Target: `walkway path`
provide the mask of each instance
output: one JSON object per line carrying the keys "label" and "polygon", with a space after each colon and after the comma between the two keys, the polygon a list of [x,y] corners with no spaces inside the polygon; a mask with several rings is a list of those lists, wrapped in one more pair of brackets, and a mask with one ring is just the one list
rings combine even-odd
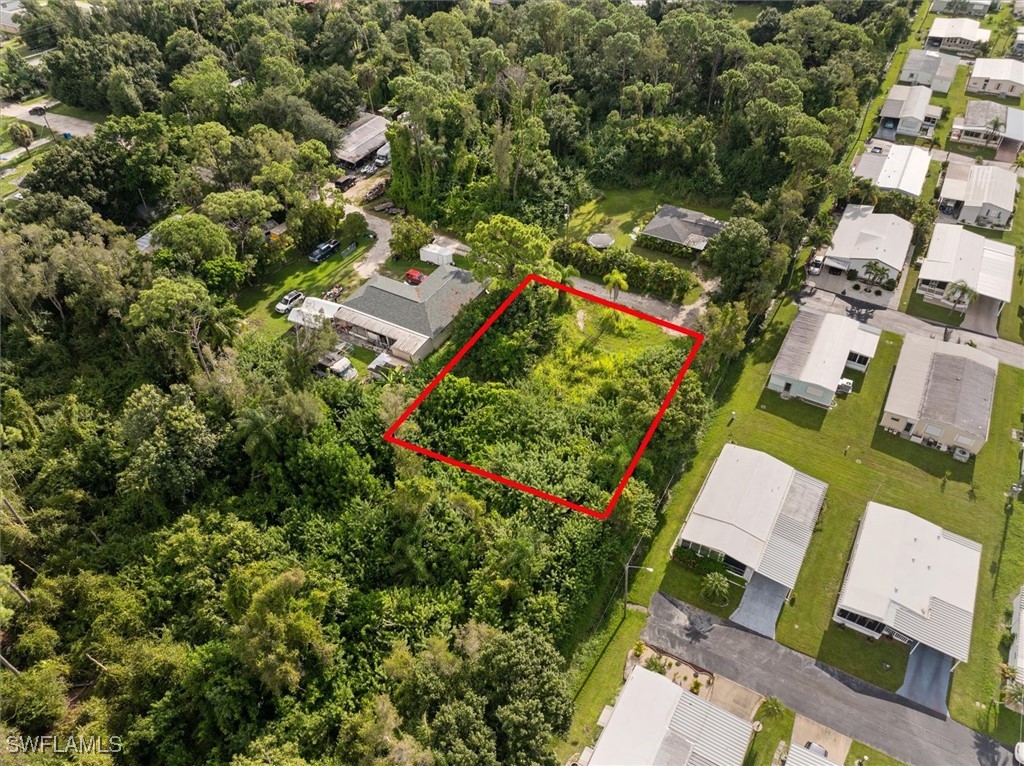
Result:
{"label": "walkway path", "polygon": [[[22,147],[18,147],[0,155],[0,162],[8,162],[27,152],[26,149]],[[34,150],[50,142],[52,138],[48,137],[44,137],[35,140],[29,145],[29,150]]]}
{"label": "walkway path", "polygon": [[364,257],[352,265],[355,271],[361,279],[367,279],[379,270],[391,255],[389,244],[392,233],[392,229],[390,221],[366,212],[357,206],[346,202],[344,209],[346,214],[357,212],[364,214],[370,229],[376,236],[375,241]]}
{"label": "walkway path", "polygon": [[[880,309],[864,304],[848,297],[822,291],[807,290],[796,295],[795,300],[800,305],[826,312],[846,315],[881,329],[903,335],[916,335],[942,338],[948,327],[900,312]],[[978,348],[997,357],[1001,363],[1024,369],[1024,346],[1006,340],[979,334],[956,328],[948,328],[950,333],[948,340],[955,343],[973,341]]]}
{"label": "walkway path", "polygon": [[[618,302],[625,306],[684,327],[693,328],[699,315],[707,301],[706,292],[702,294],[696,302],[684,307],[670,301],[656,297],[625,292],[620,292]],[[576,277],[572,279],[572,286],[585,293],[606,299],[610,297],[606,288],[602,285],[587,279]]]}
{"label": "walkway path", "polygon": [[765,696],[775,696],[792,709],[913,766],[1012,766],[1012,753],[1001,744],[958,723],[917,709],[895,695],[849,676],[764,637],[746,631],[657,592],[651,602],[649,619],[641,637],[646,644],[711,672],[722,675]]}

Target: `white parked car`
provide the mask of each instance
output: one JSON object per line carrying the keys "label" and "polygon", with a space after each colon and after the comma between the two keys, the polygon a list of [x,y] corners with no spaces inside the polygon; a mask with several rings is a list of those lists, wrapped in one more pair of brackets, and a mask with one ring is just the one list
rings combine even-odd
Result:
{"label": "white parked car", "polygon": [[1016,763],[1024,766],[1024,742],[1017,742],[1014,752]]}
{"label": "white parked car", "polygon": [[821,273],[823,266],[823,256],[814,256],[808,264],[808,273],[811,275],[817,275]]}
{"label": "white parked car", "polygon": [[275,311],[280,314],[286,314],[299,303],[304,300],[304,294],[297,290],[292,290],[281,299],[275,306]]}

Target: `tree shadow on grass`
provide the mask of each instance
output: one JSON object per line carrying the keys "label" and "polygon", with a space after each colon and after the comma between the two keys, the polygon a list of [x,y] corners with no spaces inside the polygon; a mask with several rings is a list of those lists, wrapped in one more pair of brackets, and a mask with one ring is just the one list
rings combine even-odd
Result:
{"label": "tree shadow on grass", "polygon": [[876,427],[871,444],[871,448],[907,463],[937,478],[946,478],[948,472],[948,481],[971,484],[974,476],[975,462],[962,463],[953,459],[950,453],[942,452],[889,433],[880,427]]}
{"label": "tree shadow on grass", "polygon": [[762,411],[786,420],[798,427],[818,431],[822,428],[828,410],[796,399],[784,399],[777,393],[764,388],[758,401],[757,408]]}

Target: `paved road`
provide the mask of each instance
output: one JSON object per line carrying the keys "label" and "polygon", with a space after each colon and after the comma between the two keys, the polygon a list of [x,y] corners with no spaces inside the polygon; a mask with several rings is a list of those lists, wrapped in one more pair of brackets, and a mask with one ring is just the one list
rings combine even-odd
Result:
{"label": "paved road", "polygon": [[[946,327],[904,313],[873,307],[845,296],[823,291],[807,290],[794,297],[798,304],[822,311],[846,315],[881,329],[903,335],[911,334],[926,337],[943,337]],[[995,356],[1004,364],[1024,369],[1024,346],[1005,340],[958,329],[952,327],[949,339],[953,343],[973,341],[978,348]]]}
{"label": "paved road", "polygon": [[[94,132],[95,124],[87,120],[52,113],[48,113],[44,116],[37,116],[29,114],[29,110],[37,104],[28,105],[9,102],[3,102],[0,106],[0,114],[46,127],[48,121],[50,128],[57,134],[70,133],[74,136],[90,135]],[[48,107],[59,102],[54,101],[43,104]]]}
{"label": "paved road", "polygon": [[920,710],[893,694],[849,676],[768,639],[722,621],[698,609],[657,593],[651,603],[648,621],[642,636],[646,643],[701,668],[723,676],[767,696],[774,695],[791,709],[913,766],[1012,766],[1012,754],[1006,747],[955,722]]}
{"label": "paved road", "polygon": [[[16,158],[27,151],[23,148],[19,147],[0,155],[0,161],[6,162]],[[29,149],[34,150],[50,142],[52,138],[48,137],[42,137],[44,138],[37,139],[31,143]]]}

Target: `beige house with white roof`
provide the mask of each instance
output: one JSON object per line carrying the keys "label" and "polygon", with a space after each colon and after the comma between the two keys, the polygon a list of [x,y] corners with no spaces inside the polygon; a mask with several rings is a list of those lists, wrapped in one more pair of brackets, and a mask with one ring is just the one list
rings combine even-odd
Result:
{"label": "beige house with white roof", "polygon": [[723,561],[729,571],[749,581],[757,573],[791,591],[794,587],[828,488],[827,484],[800,472],[766,453],[726,443],[704,482],[677,540],[677,544]]}
{"label": "beige house with white roof", "polygon": [[954,457],[963,461],[978,453],[988,439],[999,361],[989,354],[967,345],[945,342],[941,339],[906,335],[884,407],[880,426],[913,442],[944,451],[953,451]]}
{"label": "beige house with white roof", "polygon": [[899,191],[910,196],[916,197],[920,195],[928,173],[930,162],[929,152],[921,147],[903,145],[877,140],[870,140],[864,152],[855,163],[854,172],[856,176],[869,179],[880,189]]}
{"label": "beige house with white roof", "polygon": [[998,317],[1006,303],[1011,300],[1015,268],[1015,247],[1011,244],[989,239],[955,224],[938,223],[935,227],[926,256],[922,262],[916,291],[928,302],[966,312],[973,301],[955,289],[955,285],[962,283],[976,293],[978,302],[994,302],[998,305],[988,307]]}
{"label": "beige house with white roof", "polygon": [[889,278],[898,279],[912,248],[913,225],[898,216],[891,214],[876,214],[872,205],[850,205],[846,207],[841,220],[832,238],[832,244],[824,256],[824,265],[845,270],[856,270],[861,278],[866,276],[865,268],[870,263],[877,263],[885,267]]}
{"label": "beige house with white roof", "polygon": [[1018,193],[1018,177],[1014,172],[998,166],[961,163],[950,163],[941,188],[939,204],[942,213],[955,216],[959,222],[967,225],[994,228],[1008,228],[1011,224]]}
{"label": "beige house with white roof", "polygon": [[841,315],[821,312],[803,308],[791,324],[786,337],[773,364],[766,387],[781,394],[785,398],[795,398],[824,407],[832,407],[837,392],[843,387],[843,377],[846,367],[863,372],[875,354],[880,337],[880,330]]}
{"label": "beige house with white roof", "polygon": [[943,115],[942,107],[930,103],[932,89],[923,85],[897,85],[891,87],[881,108],[879,122],[876,134],[880,139],[893,140],[898,135],[931,137],[938,121]]}
{"label": "beige house with white roof", "polygon": [[869,501],[860,523],[833,619],[837,622],[874,638],[886,636],[908,644],[923,644],[960,662],[968,661],[982,546],[904,510]]}
{"label": "beige house with white roof", "polygon": [[980,93],[1002,97],[1013,98],[1019,98],[1024,88],[1024,62],[1012,59],[979,58],[974,62],[971,73],[966,86],[966,91],[970,93]]}
{"label": "beige house with white roof", "polygon": [[980,22],[974,19],[958,18],[936,18],[928,33],[927,40],[927,46],[931,48],[938,48],[968,53],[975,53],[981,45],[988,43],[991,37],[991,31],[981,28]]}

